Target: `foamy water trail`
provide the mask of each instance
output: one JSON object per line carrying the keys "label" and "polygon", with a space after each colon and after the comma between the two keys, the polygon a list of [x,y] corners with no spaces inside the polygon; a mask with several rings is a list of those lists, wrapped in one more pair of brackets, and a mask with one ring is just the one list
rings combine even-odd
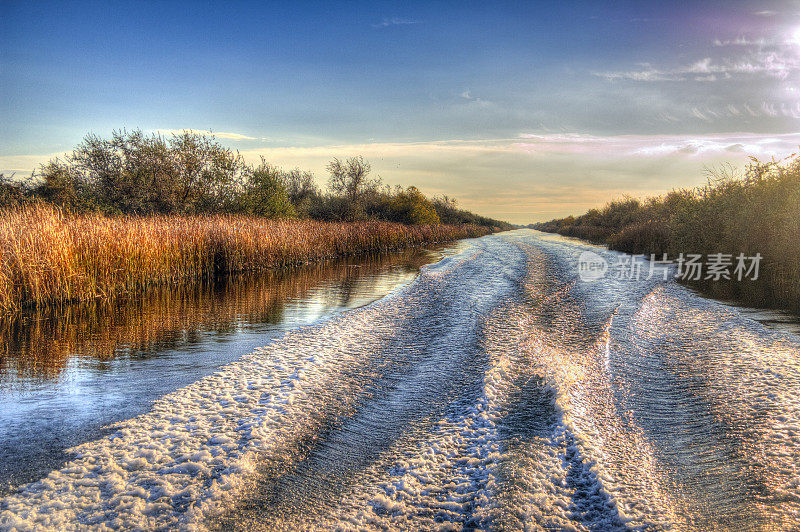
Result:
{"label": "foamy water trail", "polygon": [[169,529],[458,529],[462,528],[592,530],[792,529],[800,525],[800,338],[764,328],[731,308],[706,300],[672,282],[601,280],[586,284],[577,278],[577,259],[584,245],[526,230],[470,240],[459,254],[423,269],[415,282],[379,302],[290,333],[216,373],[159,400],[149,413],[119,425],[112,436],[76,447],[76,457],[62,469],[0,501],[0,527],[7,529]]}

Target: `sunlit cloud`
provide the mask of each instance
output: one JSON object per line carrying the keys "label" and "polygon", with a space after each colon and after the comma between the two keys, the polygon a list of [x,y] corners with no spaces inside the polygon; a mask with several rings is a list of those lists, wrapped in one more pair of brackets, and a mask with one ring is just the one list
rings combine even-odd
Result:
{"label": "sunlit cloud", "polygon": [[767,40],[762,38],[754,40],[743,37],[738,37],[735,39],[729,40],[725,40],[715,39],[713,43],[715,47],[738,46],[763,46],[767,44]]}
{"label": "sunlit cloud", "polygon": [[795,54],[773,52],[758,51],[737,59],[726,59],[716,62],[707,57],[695,62],[688,66],[671,69],[644,68],[639,70],[599,72],[593,74],[611,81],[626,80],[646,82],[673,81],[715,81],[721,77],[729,79],[735,75],[756,75],[761,74],[781,80],[785,79],[792,73],[800,71],[800,58]]}
{"label": "sunlit cloud", "polygon": [[259,140],[259,138],[231,132],[214,132],[207,130],[201,130],[186,128],[182,129],[158,129],[153,131],[163,135],[179,135],[185,132],[203,135],[208,135],[213,136],[218,139],[223,139],[239,141],[242,140]]}
{"label": "sunlit cloud", "polygon": [[794,46],[800,45],[800,28],[796,28],[789,37],[787,43],[791,45],[796,45]]}
{"label": "sunlit cloud", "polygon": [[[797,150],[800,134],[766,136],[749,133],[696,136],[674,135],[631,135],[605,136],[560,133],[556,134],[523,134],[516,138],[395,143],[374,143],[304,147],[280,147],[242,151],[247,160],[256,161],[262,155],[275,164],[288,168],[299,167],[313,170],[324,185],[326,177],[325,165],[333,157],[345,157],[360,154],[372,162],[373,168],[387,183],[417,186],[427,194],[447,194],[456,196],[466,208],[521,223],[580,212],[626,193],[640,196],[704,184],[703,167],[724,162],[745,165],[749,154],[760,158],[783,157]],[[496,179],[504,185],[498,188]]]}
{"label": "sunlit cloud", "polygon": [[758,135],[750,133],[733,133],[729,134],[697,136],[673,135],[623,135],[606,137],[587,135],[542,135],[528,134],[520,136],[526,141],[514,143],[515,147],[529,151],[554,152],[586,155],[599,157],[658,156],[669,154],[682,154],[688,156],[723,155],[729,152],[742,152],[758,157],[781,157],[795,150],[800,142],[800,133],[769,136]]}

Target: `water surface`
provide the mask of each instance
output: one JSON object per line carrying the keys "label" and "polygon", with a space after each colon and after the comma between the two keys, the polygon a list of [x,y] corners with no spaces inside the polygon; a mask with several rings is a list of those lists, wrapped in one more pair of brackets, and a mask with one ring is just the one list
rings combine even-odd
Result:
{"label": "water surface", "polygon": [[104,426],[147,412],[154,399],[193,382],[289,330],[371,302],[412,281],[420,266],[452,252],[454,246],[439,246],[434,248],[355,258],[283,271],[229,277],[214,283],[151,290],[146,296],[113,304],[73,305],[49,311],[20,313],[0,322],[0,494],[16,485],[38,479],[67,460],[64,450],[109,432]]}
{"label": "water surface", "polygon": [[590,248],[613,264],[620,254],[553,235],[522,229],[463,242],[457,252],[422,268],[413,280],[377,301],[288,332],[215,372],[157,399],[145,415],[118,424],[110,435],[78,446],[76,457],[41,481],[0,499],[0,526],[71,528],[104,525],[133,529],[194,528],[255,530],[340,529],[415,530],[445,529],[538,530],[800,530],[800,337],[779,322],[701,296],[671,280],[605,278],[586,283],[577,275],[580,254]]}

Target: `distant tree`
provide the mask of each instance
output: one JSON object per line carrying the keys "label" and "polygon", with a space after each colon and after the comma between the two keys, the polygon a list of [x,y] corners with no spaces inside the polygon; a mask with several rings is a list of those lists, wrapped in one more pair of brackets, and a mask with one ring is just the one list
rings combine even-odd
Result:
{"label": "distant tree", "polygon": [[177,169],[178,197],[179,208],[184,211],[215,212],[227,210],[241,192],[249,170],[239,154],[218,144],[212,136],[185,132],[180,135],[175,135],[170,141],[170,150]]}
{"label": "distant tree", "polygon": [[76,212],[98,211],[110,214],[143,214],[244,213],[272,217],[302,216],[322,220],[348,221],[365,219],[392,220],[408,223],[476,224],[496,228],[509,228],[507,224],[459,209],[455,201],[445,196],[429,201],[418,189],[382,186],[380,178],[371,178],[371,166],[362,156],[334,159],[326,166],[330,176],[327,194],[320,193],[312,173],[299,170],[284,171],[267,163],[263,158],[257,167],[247,163],[239,153],[219,144],[213,136],[186,131],[169,136],[132,131],[118,130],[106,139],[89,133],[68,156],[51,160],[34,171],[29,185],[0,174],[0,206],[15,205],[22,201],[44,200]]}
{"label": "distant tree", "polygon": [[73,211],[80,212],[90,210],[97,210],[100,206],[100,200],[94,187],[85,178],[79,168],[59,159],[55,159],[40,166],[39,170],[32,173],[33,180],[41,182],[33,190],[33,196]]}
{"label": "distant tree", "polygon": [[89,134],[65,159],[55,159],[39,168],[38,175],[42,182],[37,191],[38,195],[55,203],[79,209],[99,209],[112,212],[135,213],[169,213],[220,212],[229,210],[242,190],[247,167],[239,154],[218,144],[213,137],[186,131],[167,139],[160,135],[147,135],[138,130],[132,132],[114,131],[108,140]]}
{"label": "distant tree", "polygon": [[405,190],[398,193],[390,202],[393,218],[397,221],[409,224],[438,224],[440,220],[434,205],[415,187],[411,186]]}
{"label": "distant tree", "polygon": [[368,179],[371,171],[371,165],[360,156],[346,158],[345,162],[335,157],[326,167],[330,174],[329,189],[333,194],[343,196],[354,206],[360,206],[360,201],[366,192],[375,191],[380,188],[380,179]]}
{"label": "distant tree", "polygon": [[286,189],[289,199],[298,215],[308,216],[312,204],[319,196],[319,191],[315,183],[314,174],[310,172],[296,169],[282,173],[282,179]]}
{"label": "distant tree", "polygon": [[284,181],[284,173],[278,168],[271,165],[262,157],[261,164],[252,170],[247,180],[243,196],[244,210],[249,213],[266,217],[291,217],[295,215],[295,211],[289,198]]}
{"label": "distant tree", "polygon": [[173,166],[166,140],[159,136],[146,136],[139,130],[130,132],[114,131],[110,140],[102,139],[95,135],[87,135],[84,139],[63,162],[56,159],[41,169],[46,185],[60,174],[71,174],[75,179],[83,196],[93,196],[95,206],[108,210],[137,213],[168,212],[173,208],[172,201],[166,198],[163,189],[165,184],[172,185]]}

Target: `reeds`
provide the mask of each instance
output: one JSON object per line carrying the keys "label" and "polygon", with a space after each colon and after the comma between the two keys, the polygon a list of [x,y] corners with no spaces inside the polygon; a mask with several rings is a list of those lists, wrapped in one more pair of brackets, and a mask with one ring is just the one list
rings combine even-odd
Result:
{"label": "reeds", "polygon": [[270,220],[252,217],[228,215],[200,216],[174,215],[139,217],[109,217],[97,214],[73,215],[47,204],[34,204],[0,211],[0,312],[7,312],[34,305],[50,305],[62,302],[101,299],[140,292],[152,286],[193,282],[225,273],[278,268],[354,254],[383,251],[486,234],[488,229],[476,226],[408,225],[373,221],[346,223],[333,223],[304,220]]}
{"label": "reeds", "polygon": [[227,333],[246,323],[246,329],[258,324],[280,322],[285,306],[312,296],[319,301],[331,286],[342,286],[343,292],[332,290],[329,296],[341,302],[361,280],[371,285],[378,274],[389,271],[392,266],[417,267],[425,262],[426,253],[372,254],[317,263],[297,268],[230,275],[221,280],[208,280],[177,286],[156,286],[132,297],[29,309],[0,316],[0,389],[14,385],[19,378],[37,381],[59,378],[75,357],[105,361],[149,351],[170,349],[193,342],[205,332]]}
{"label": "reeds", "polygon": [[727,168],[710,172],[709,185],[691,190],[678,190],[642,201],[630,198],[609,203],[601,209],[593,209],[583,215],[537,224],[536,229],[589,239],[627,253],[656,254],[668,253],[673,259],[681,253],[707,255],[721,253],[736,256],[740,253],[750,256],[762,255],[758,280],[701,280],[693,284],[717,297],[740,300],[748,305],[784,308],[800,313],[800,155],[795,154],[781,161],[760,162],[753,159],[743,175]]}

